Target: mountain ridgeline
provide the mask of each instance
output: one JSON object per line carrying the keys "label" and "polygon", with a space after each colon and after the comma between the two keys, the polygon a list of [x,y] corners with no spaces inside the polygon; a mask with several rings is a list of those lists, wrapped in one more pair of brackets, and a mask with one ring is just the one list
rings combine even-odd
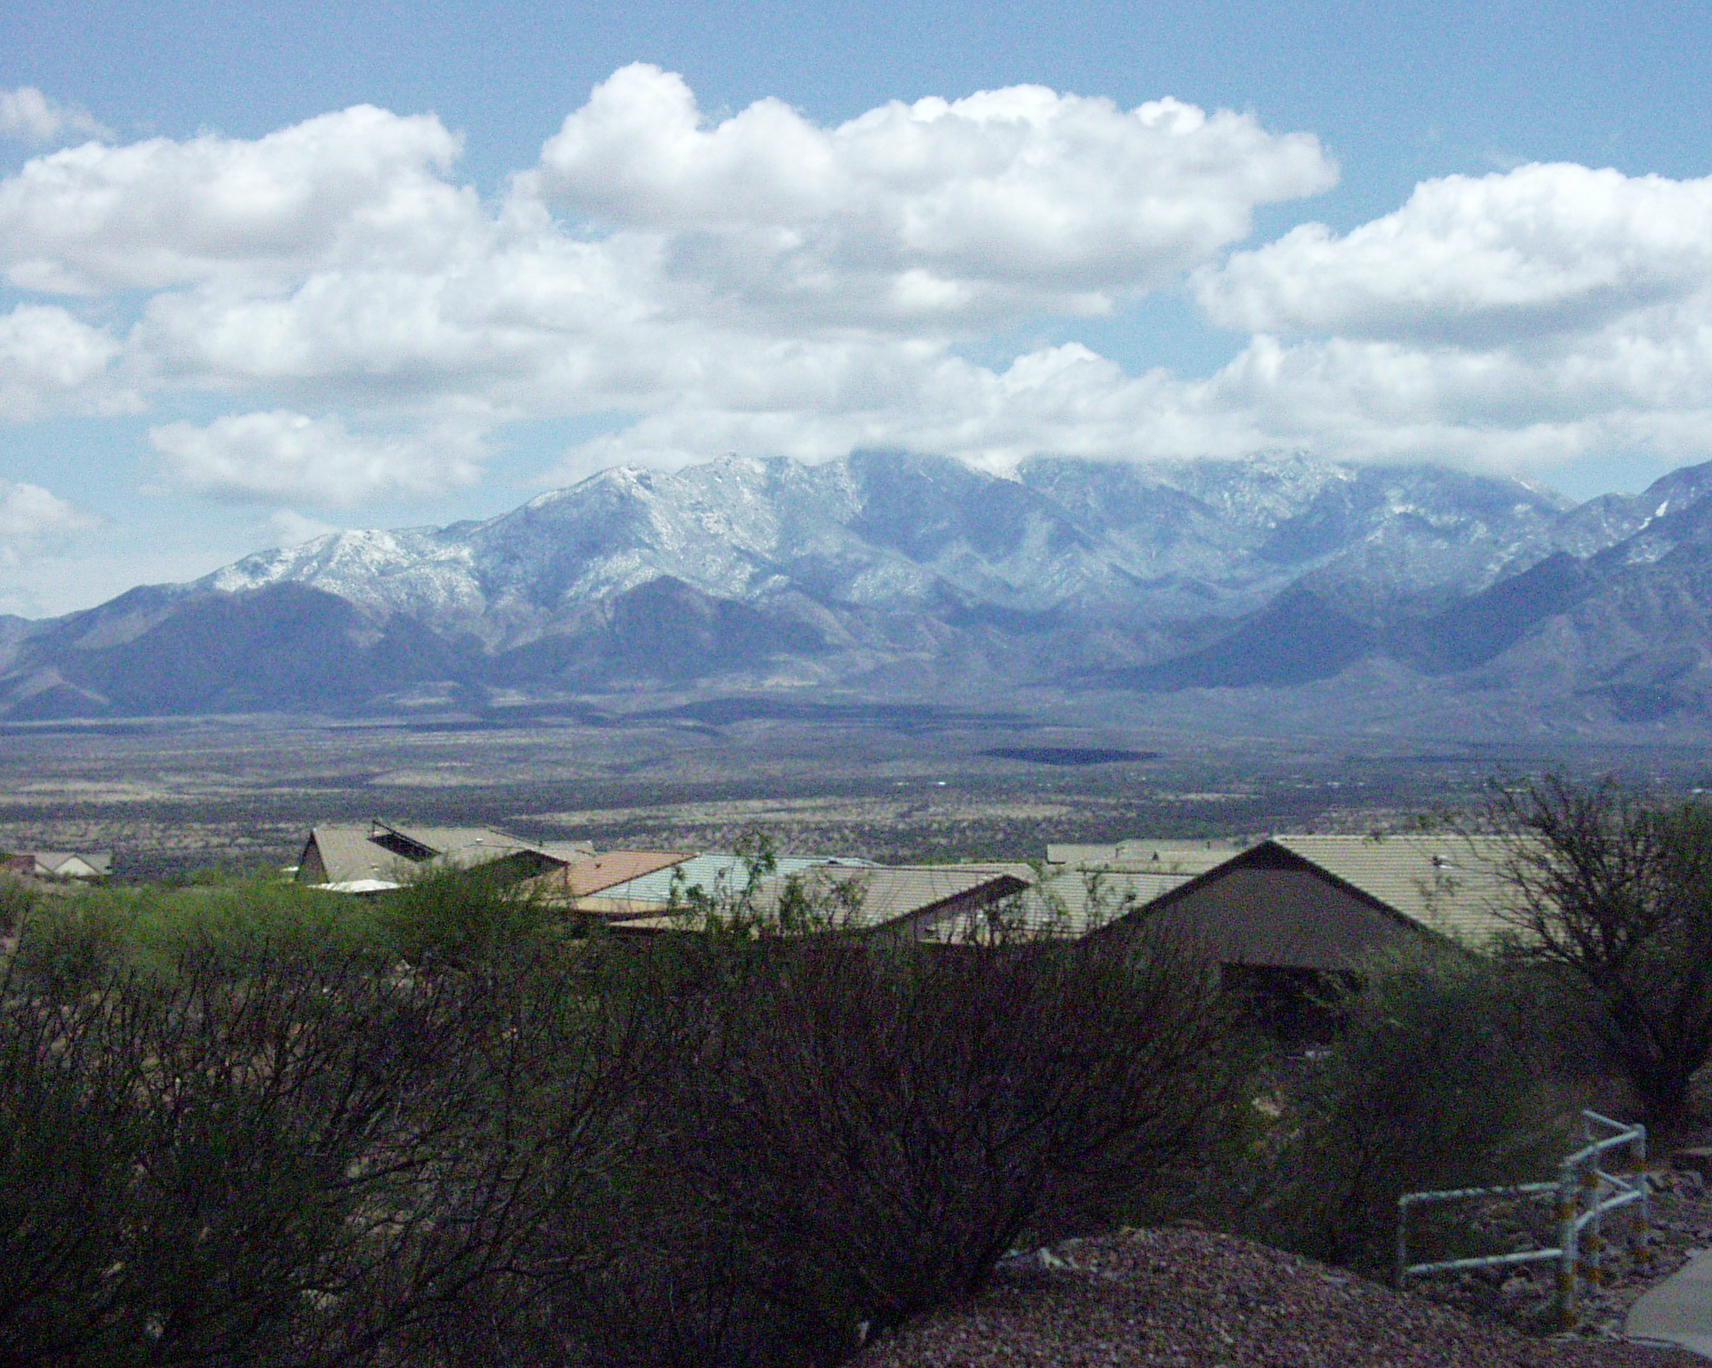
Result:
{"label": "mountain ridgeline", "polygon": [[1638,496],[1607,495],[1579,506],[1539,487],[1425,466],[1351,466],[1298,455],[1135,465],[1038,459],[1006,479],[933,457],[865,451],[824,465],[730,457],[671,473],[614,468],[488,521],[400,531],[352,531],[254,555],[190,584],[139,587],[99,607],[0,633],[0,714],[9,720],[275,711],[366,713],[560,703],[634,690],[915,698],[947,695],[1004,702],[1020,689],[1133,699],[1138,710],[1288,699],[1320,716],[1383,729],[1398,697],[1421,697],[1447,719],[1464,705],[1513,725],[1702,730],[1712,718],[1712,464],[1674,472]]}

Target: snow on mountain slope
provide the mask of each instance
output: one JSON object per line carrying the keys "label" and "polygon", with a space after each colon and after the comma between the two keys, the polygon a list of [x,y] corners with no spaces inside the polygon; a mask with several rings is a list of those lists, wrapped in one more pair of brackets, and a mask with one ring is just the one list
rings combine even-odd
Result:
{"label": "snow on mountain slope", "polygon": [[501,641],[526,639],[575,609],[666,576],[717,598],[755,602],[792,591],[827,604],[917,607],[944,597],[1032,613],[1067,604],[1085,610],[1191,615],[1237,608],[1264,599],[1305,574],[1370,581],[1383,574],[1402,595],[1428,588],[1478,589],[1518,563],[1548,555],[1561,503],[1521,485],[1428,468],[1358,469],[1291,455],[1255,462],[1186,462],[1144,467],[1066,460],[1032,462],[1010,481],[938,458],[862,452],[821,466],[731,456],[673,473],[614,468],[491,520],[446,529],[346,532],[246,558],[198,583],[225,592],[293,582]]}
{"label": "snow on mountain slope", "polygon": [[1372,680],[1411,679],[1452,716],[1455,698],[1509,699],[1506,715],[1640,721],[1712,714],[1712,464],[1674,472],[1637,497],[1611,495],[1579,506],[1532,485],[1427,467],[1354,467],[1286,452],[1247,462],[1191,461],[1132,465],[1063,459],[1029,461],[1009,480],[933,457],[867,451],[822,465],[731,456],[671,473],[617,467],[489,520],[437,528],[350,531],[251,556],[191,584],[141,587],[93,610],[11,632],[0,665],[0,712],[16,718],[232,709],[409,707],[408,699],[556,697],[662,684],[744,690],[832,685],[875,693],[1026,686],[1179,694],[1295,690],[1333,720],[1373,715]]}

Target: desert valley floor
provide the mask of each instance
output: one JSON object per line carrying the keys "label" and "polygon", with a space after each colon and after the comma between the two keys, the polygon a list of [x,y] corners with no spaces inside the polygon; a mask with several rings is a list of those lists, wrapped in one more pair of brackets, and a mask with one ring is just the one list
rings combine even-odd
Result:
{"label": "desert valley floor", "polygon": [[1261,732],[1206,735],[1159,726],[1110,724],[1098,716],[853,701],[805,704],[738,698],[661,698],[510,715],[346,718],[259,716],[4,726],[0,731],[0,846],[114,850],[119,879],[173,876],[207,865],[289,864],[311,823],[369,818],[494,824],[534,837],[719,848],[749,829],[767,833],[779,848],[899,861],[1042,856],[1047,841],[1112,841],[1128,835],[1225,836],[1276,830],[1394,830],[1417,814],[1471,805],[1493,779],[1557,768],[1589,774],[1611,771],[1685,790],[1705,784],[1709,767],[1702,749],[1337,739]]}

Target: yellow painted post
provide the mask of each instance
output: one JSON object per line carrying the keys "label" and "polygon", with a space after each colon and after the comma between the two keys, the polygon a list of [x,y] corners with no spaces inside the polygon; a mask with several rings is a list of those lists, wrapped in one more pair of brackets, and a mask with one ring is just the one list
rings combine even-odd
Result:
{"label": "yellow painted post", "polygon": [[1564,1330],[1574,1329],[1577,1319],[1576,1276],[1576,1192],[1574,1167],[1566,1161],[1560,1167],[1556,1212],[1559,1229],[1559,1263],[1557,1279],[1557,1291],[1560,1328]]}

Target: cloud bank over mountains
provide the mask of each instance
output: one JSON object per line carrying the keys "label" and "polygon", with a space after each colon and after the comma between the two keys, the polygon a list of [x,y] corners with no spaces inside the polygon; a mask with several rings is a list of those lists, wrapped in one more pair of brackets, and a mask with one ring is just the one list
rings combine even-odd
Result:
{"label": "cloud bank over mountains", "polygon": [[[471,484],[507,422],[581,418],[605,428],[541,476],[566,481],[618,461],[675,468],[725,450],[826,460],[862,446],[898,446],[999,470],[1039,454],[1141,460],[1304,447],[1333,460],[1428,460],[1549,479],[1554,464],[1604,452],[1646,451],[1681,462],[1712,456],[1712,183],[1559,164],[1424,181],[1398,210],[1341,235],[1313,221],[1249,247],[1255,209],[1309,198],[1335,184],[1337,165],[1311,132],[1270,132],[1256,116],[1160,99],[1135,108],[1031,86],[885,105],[831,128],[774,99],[711,116],[679,75],[638,64],[614,72],[495,196],[458,180],[460,139],[436,118],[357,105],[247,141],[213,134],[118,144],[94,120],[31,89],[0,93],[0,133],[44,142],[92,139],[35,156],[0,184],[0,268],[16,302],[0,316],[0,422],[27,423],[57,414],[148,413],[155,467],[178,487],[234,502],[293,509],[333,508]],[[993,339],[1038,331],[1044,322],[1146,308],[1150,293],[1186,291],[1212,324],[1247,341],[1211,376],[1125,370],[1082,344],[1039,345],[992,365],[968,359]]]}

